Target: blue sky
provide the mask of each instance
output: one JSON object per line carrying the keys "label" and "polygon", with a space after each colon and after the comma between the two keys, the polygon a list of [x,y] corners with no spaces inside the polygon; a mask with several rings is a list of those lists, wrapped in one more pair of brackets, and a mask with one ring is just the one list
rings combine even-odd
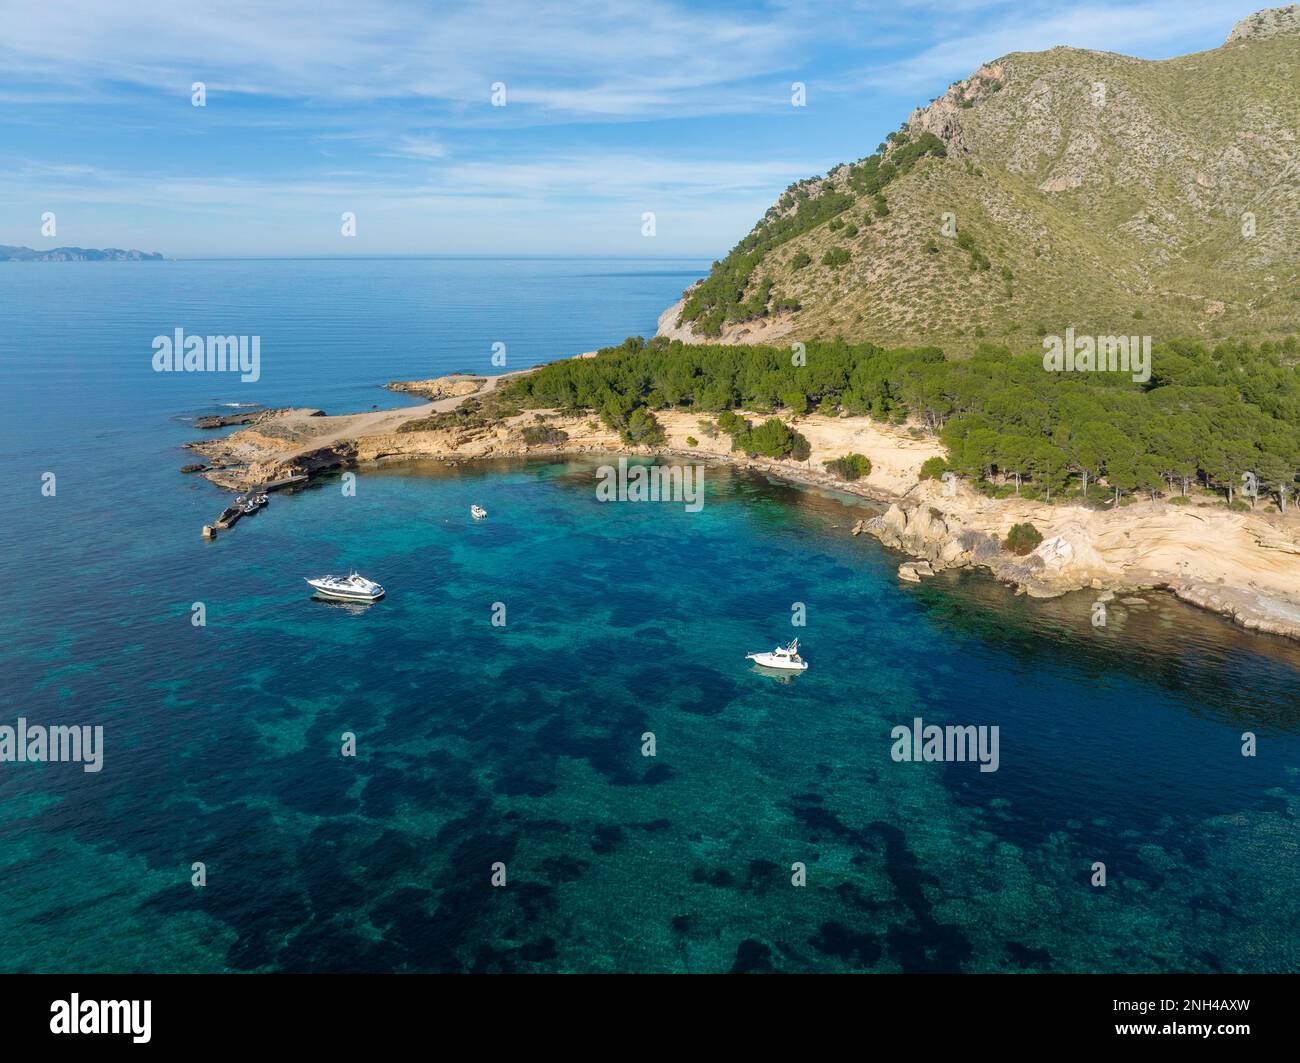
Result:
{"label": "blue sky", "polygon": [[[233,0],[195,6],[170,0],[0,0],[0,244],[139,247],[172,256],[464,254],[722,256],[790,182],[867,154],[909,114],[984,62],[1010,52],[1069,44],[1158,59],[1219,46],[1234,22],[1263,3],[1192,0],[1037,2],[894,0],[888,2],[677,3],[666,0],[499,0],[465,5],[395,0]],[[790,105],[794,81],[806,84],[807,106]],[[356,214],[356,237],[339,233],[344,211]],[[41,236],[41,215],[55,213],[57,235]],[[191,85],[206,84],[206,107],[191,105]],[[655,213],[656,236],[642,236],[642,213]],[[492,84],[505,83],[506,106],[491,105]]]}

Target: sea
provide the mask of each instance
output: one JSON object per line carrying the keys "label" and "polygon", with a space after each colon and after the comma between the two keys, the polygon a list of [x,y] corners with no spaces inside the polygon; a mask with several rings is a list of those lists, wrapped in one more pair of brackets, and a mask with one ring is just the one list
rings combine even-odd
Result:
{"label": "sea", "polygon": [[[1155,591],[1110,604],[1106,626],[1093,626],[1093,593],[1036,602],[975,571],[900,584],[897,557],[850,527],[874,511],[864,499],[801,487],[751,472],[708,467],[699,511],[671,502],[601,502],[594,489],[602,458],[382,463],[273,495],[267,509],[210,542],[200,537],[230,496],[181,469],[199,417],[261,406],[303,405],[338,413],[411,404],[384,383],[443,374],[520,368],[654,333],[657,314],[710,265],[700,260],[358,259],[5,264],[0,270],[0,540],[7,566],[0,626],[0,727],[102,727],[99,764],[0,760],[0,971],[501,972],[1295,971],[1299,966],[1300,645],[1246,631]],[[153,341],[183,332],[260,337],[260,375],[155,372]],[[902,757],[898,734],[930,726],[979,728],[997,740],[997,764]],[[352,567],[388,588],[375,606],[313,600],[303,578]],[[755,670],[745,656],[798,637],[810,668],[788,682]]]}

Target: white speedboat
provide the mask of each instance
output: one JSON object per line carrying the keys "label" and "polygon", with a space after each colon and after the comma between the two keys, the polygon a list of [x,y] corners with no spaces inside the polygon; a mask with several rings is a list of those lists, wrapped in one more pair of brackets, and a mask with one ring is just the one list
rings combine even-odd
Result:
{"label": "white speedboat", "polygon": [[473,518],[477,520],[486,518],[487,512],[484,508],[476,504],[470,506],[470,511]]}
{"label": "white speedboat", "polygon": [[314,589],[317,594],[330,599],[357,602],[373,602],[383,597],[385,592],[382,586],[361,576],[354,571],[345,577],[328,575],[315,579],[305,579]]}
{"label": "white speedboat", "polygon": [[778,646],[768,653],[748,653],[746,659],[752,660],[757,664],[763,667],[788,671],[805,671],[808,667],[808,663],[798,654],[798,639],[793,639],[786,648]]}

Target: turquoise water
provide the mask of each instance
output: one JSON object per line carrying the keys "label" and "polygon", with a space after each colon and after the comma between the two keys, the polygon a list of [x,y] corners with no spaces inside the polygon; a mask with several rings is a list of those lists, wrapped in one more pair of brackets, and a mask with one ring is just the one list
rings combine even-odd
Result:
{"label": "turquoise water", "polygon": [[[493,341],[506,342],[512,367],[651,332],[656,312],[708,264],[577,262],[279,262],[21,267],[0,272],[4,520],[0,535],[17,586],[0,617],[0,721],[102,724],[107,748],[100,774],[71,765],[0,764],[0,968],[7,970],[519,970],[523,971],[1296,970],[1300,903],[1295,887],[1300,651],[1154,594],[1093,630],[1087,597],[1031,602],[976,574],[899,586],[895,556],[848,532],[863,503],[710,468],[704,509],[596,501],[593,460],[396,465],[359,469],[355,498],[326,478],[207,544],[197,534],[225,499],[212,485],[177,475],[192,417],[244,400],[353,409],[404,402],[378,386],[389,379],[486,368]],[[262,335],[263,379],[254,386],[149,370],[150,339],[174,329]],[[1000,768],[893,762],[889,730],[913,720],[1000,727]],[[387,585],[389,597],[370,609],[311,601],[300,577],[351,564]],[[799,634],[813,667],[790,684],[750,671],[743,654]],[[1241,732],[1259,735],[1259,756],[1241,757]],[[57,496],[40,495],[44,471],[57,473]],[[1094,861],[1107,864],[1107,886],[1090,885]],[[356,734],[357,757],[340,756],[343,733]],[[790,626],[793,603],[806,606],[807,627]],[[794,862],[806,865],[807,886],[789,884]],[[191,886],[193,862],[206,864],[207,885]],[[206,606],[206,627],[190,624],[192,603]],[[489,884],[495,862],[506,865],[506,886]],[[470,502],[487,506],[487,522],[469,520]],[[655,734],[656,757],[642,756],[643,733]]]}

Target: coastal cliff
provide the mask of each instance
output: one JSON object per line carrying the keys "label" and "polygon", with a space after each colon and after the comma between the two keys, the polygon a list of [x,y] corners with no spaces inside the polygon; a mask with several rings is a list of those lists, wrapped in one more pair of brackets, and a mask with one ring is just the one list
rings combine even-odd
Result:
{"label": "coastal cliff", "polygon": [[[1030,597],[1047,598],[1084,590],[1099,592],[1095,600],[1105,603],[1122,594],[1151,589],[1166,589],[1185,601],[1227,616],[1249,629],[1300,639],[1300,536],[1295,523],[1257,515],[1145,502],[1118,512],[1102,512],[1077,506],[1049,507],[1032,503],[993,502],[968,495],[894,503],[881,515],[858,522],[852,534],[870,534],[885,545],[920,559],[900,566],[900,577],[915,582],[946,570],[981,566]],[[1031,521],[1044,535],[1043,541],[1024,557],[1003,548],[1011,525]]]}

